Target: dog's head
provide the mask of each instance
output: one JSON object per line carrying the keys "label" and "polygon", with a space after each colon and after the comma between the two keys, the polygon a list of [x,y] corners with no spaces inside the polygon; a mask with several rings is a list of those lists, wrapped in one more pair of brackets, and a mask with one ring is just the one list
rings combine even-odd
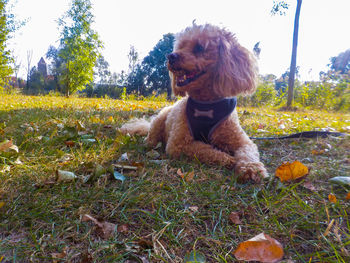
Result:
{"label": "dog's head", "polygon": [[234,35],[226,30],[209,24],[203,25],[193,25],[177,35],[173,53],[168,55],[168,67],[170,74],[174,94],[183,96],[187,93],[192,93],[199,89],[211,89],[214,98],[231,97],[241,94],[250,94],[254,92],[256,87],[257,69],[255,60],[252,54],[238,43]]}

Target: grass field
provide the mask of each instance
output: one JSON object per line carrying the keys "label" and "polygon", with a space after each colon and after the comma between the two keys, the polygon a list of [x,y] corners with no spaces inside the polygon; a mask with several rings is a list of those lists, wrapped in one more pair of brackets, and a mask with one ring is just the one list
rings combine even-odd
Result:
{"label": "grass field", "polygon": [[[3,142],[0,154],[0,262],[184,262],[184,258],[194,252],[204,257],[207,262],[237,262],[233,252],[240,243],[264,232],[277,240],[283,245],[285,254],[282,262],[350,262],[350,200],[345,199],[350,190],[344,186],[332,184],[327,179],[337,176],[350,176],[350,138],[302,139],[269,141],[257,140],[262,159],[272,177],[262,185],[242,184],[237,182],[233,172],[220,167],[212,167],[184,158],[180,160],[170,160],[160,145],[152,151],[145,146],[144,138],[125,136],[118,133],[116,129],[130,118],[138,116],[151,116],[166,103],[146,101],[118,101],[114,100],[53,97],[34,97],[15,95],[0,95],[0,143],[11,139],[13,145],[9,150]],[[250,136],[276,136],[302,131],[327,129],[350,133],[350,115],[309,111],[283,112],[272,109],[238,108],[241,124]],[[290,162],[298,160],[309,167],[310,173],[304,179],[283,184],[274,175],[277,167],[286,161]],[[73,172],[77,179],[66,182],[57,182],[58,170]],[[239,217],[239,221],[231,220],[232,212]],[[128,160],[119,160],[126,152]],[[337,200],[328,198],[331,193]]]}

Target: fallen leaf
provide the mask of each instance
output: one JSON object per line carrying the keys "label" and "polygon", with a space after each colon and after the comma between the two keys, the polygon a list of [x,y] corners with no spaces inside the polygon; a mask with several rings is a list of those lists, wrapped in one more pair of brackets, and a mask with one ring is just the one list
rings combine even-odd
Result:
{"label": "fallen leaf", "polygon": [[92,263],[93,261],[93,257],[90,252],[86,251],[88,252],[83,253],[81,259],[80,263]]}
{"label": "fallen leaf", "polygon": [[348,192],[345,199],[347,200],[350,200],[350,191],[349,194]]}
{"label": "fallen leaf", "polygon": [[57,182],[69,182],[75,180],[77,177],[73,172],[61,170],[57,170],[56,173],[57,178]]}
{"label": "fallen leaf", "polygon": [[128,224],[121,224],[123,225],[118,225],[117,230],[117,232],[121,233],[125,233],[125,234],[129,232],[129,228]]}
{"label": "fallen leaf", "polygon": [[123,183],[125,180],[126,179],[125,176],[120,173],[116,171],[115,172],[114,170],[113,175],[116,180],[119,180]]}
{"label": "fallen leaf", "polygon": [[116,226],[115,224],[104,221],[100,221],[91,216],[87,214],[84,214],[82,217],[81,221],[84,222],[91,221],[96,225],[97,229],[97,233],[101,238],[106,239],[110,238],[114,233],[115,231]]}
{"label": "fallen leaf", "polygon": [[0,208],[2,208],[5,204],[5,202],[0,202]]}
{"label": "fallen leaf", "polygon": [[118,162],[127,161],[129,160],[128,155],[127,153],[123,153],[118,160]]}
{"label": "fallen leaf", "polygon": [[309,181],[305,182],[304,182],[302,186],[307,189],[311,191],[315,191],[318,189]]}
{"label": "fallen leaf", "polygon": [[97,178],[106,173],[107,171],[102,165],[98,164],[96,164],[94,171],[94,177]]}
{"label": "fallen leaf", "polygon": [[146,153],[146,156],[152,159],[157,159],[161,156],[160,155],[157,151],[153,150],[149,151]]}
{"label": "fallen leaf", "polygon": [[60,260],[63,259],[67,256],[67,247],[65,247],[62,251],[61,253],[51,253],[51,256],[53,260],[53,263],[63,262]]}
{"label": "fallen leaf", "polygon": [[346,186],[350,186],[350,176],[338,176],[336,177],[330,178],[328,181],[332,183]]}
{"label": "fallen leaf", "polygon": [[324,149],[321,150],[312,150],[312,154],[315,155],[320,155],[326,152],[325,151]]}
{"label": "fallen leaf", "polygon": [[75,146],[75,142],[73,141],[66,141],[64,142],[67,147],[71,147]]}
{"label": "fallen leaf", "polygon": [[195,250],[194,250],[189,253],[185,255],[184,259],[184,263],[205,263],[206,261],[206,260],[205,256],[201,253]]}
{"label": "fallen leaf", "polygon": [[239,213],[237,212],[231,212],[229,216],[230,223],[231,221],[233,224],[237,224],[238,225],[242,224],[241,219],[240,221]]}
{"label": "fallen leaf", "polygon": [[295,161],[292,163],[287,162],[278,167],[275,174],[276,177],[280,178],[281,182],[287,181],[291,181],[302,178],[307,175],[309,171],[307,167],[299,161]]}
{"label": "fallen leaf", "polygon": [[178,175],[183,179],[184,179],[184,175],[181,170],[180,167],[177,171],[177,175]]}
{"label": "fallen leaf", "polygon": [[12,139],[10,140],[6,140],[0,143],[0,151],[7,152],[10,150],[16,151],[18,153],[19,151],[17,146],[13,144]]}
{"label": "fallen leaf", "polygon": [[6,151],[10,148],[9,147],[13,145],[12,140],[8,141],[10,140],[5,140],[5,141],[0,143],[0,151]]}
{"label": "fallen leaf", "polygon": [[329,194],[328,197],[329,201],[333,203],[336,203],[337,201],[337,199],[335,195],[333,194]]}
{"label": "fallen leaf", "polygon": [[137,244],[144,249],[151,249],[153,248],[153,244],[152,240],[146,237],[142,237],[141,239],[137,241]]}
{"label": "fallen leaf", "polygon": [[193,181],[194,175],[194,171],[193,171],[189,173],[188,173],[185,178],[186,183],[187,182],[189,182]]}
{"label": "fallen leaf", "polygon": [[189,210],[193,212],[197,212],[198,210],[198,206],[191,206],[187,208],[189,209]]}
{"label": "fallen leaf", "polygon": [[262,233],[247,241],[240,243],[237,248],[234,252],[235,257],[239,260],[250,261],[259,261],[265,263],[272,263],[277,262],[282,259],[284,254],[282,245],[278,241],[263,233]]}

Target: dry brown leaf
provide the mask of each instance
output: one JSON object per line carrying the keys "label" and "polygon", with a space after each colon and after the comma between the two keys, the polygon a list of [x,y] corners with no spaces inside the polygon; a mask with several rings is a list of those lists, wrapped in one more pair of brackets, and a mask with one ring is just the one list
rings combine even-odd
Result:
{"label": "dry brown leaf", "polygon": [[280,261],[283,257],[284,254],[282,245],[278,241],[263,233],[262,233],[247,241],[240,243],[238,247],[234,252],[235,257],[239,260],[250,261],[259,261],[265,263],[272,263]]}
{"label": "dry brown leaf", "polygon": [[181,170],[180,167],[177,171],[177,175],[178,175],[183,179],[184,179],[184,175]]}
{"label": "dry brown leaf", "polygon": [[194,175],[194,171],[193,171],[189,173],[188,173],[185,178],[186,183],[187,182],[189,182],[193,181]]}
{"label": "dry brown leaf", "polygon": [[199,208],[197,207],[199,206],[192,206],[188,207],[189,210],[193,212],[197,212]]}
{"label": "dry brown leaf", "polygon": [[328,197],[329,201],[333,203],[336,203],[337,201],[337,199],[335,195],[333,194],[329,194]]}
{"label": "dry brown leaf", "polygon": [[93,261],[93,257],[89,251],[88,251],[84,253],[83,252],[80,263],[92,263]]}
{"label": "dry brown leaf", "polygon": [[96,231],[99,236],[104,239],[108,239],[109,238],[114,234],[116,225],[115,224],[104,221],[100,221],[91,216],[87,214],[84,214],[81,220],[84,222],[91,221],[95,224],[97,228]]}
{"label": "dry brown leaf", "polygon": [[0,143],[0,151],[7,152],[10,150],[13,150],[17,152],[18,154],[18,150],[19,151],[17,146],[13,144],[12,138],[11,140],[5,140],[5,141]]}
{"label": "dry brown leaf", "polygon": [[75,142],[73,141],[66,141],[64,142],[67,147],[71,147],[75,146]]}
{"label": "dry brown leaf", "polygon": [[51,256],[53,260],[53,263],[63,262],[60,260],[63,259],[67,256],[67,247],[65,247],[62,251],[61,253],[51,253]]}
{"label": "dry brown leaf", "polygon": [[121,233],[125,233],[125,234],[129,232],[129,228],[128,224],[121,224],[123,225],[118,225],[117,230],[117,232]]}
{"label": "dry brown leaf", "polygon": [[242,224],[241,219],[240,221],[239,213],[237,212],[231,212],[229,216],[230,223],[231,221],[234,224],[238,224],[236,225]]}
{"label": "dry brown leaf", "polygon": [[315,191],[318,189],[311,183],[313,182],[308,181],[304,183],[303,186],[304,187],[309,190],[311,191]]}
{"label": "dry brown leaf", "polygon": [[292,180],[300,179],[307,175],[309,171],[307,167],[299,161],[295,161],[292,163],[287,162],[278,167],[275,174],[276,177],[280,178],[281,182],[288,181],[294,181]]}

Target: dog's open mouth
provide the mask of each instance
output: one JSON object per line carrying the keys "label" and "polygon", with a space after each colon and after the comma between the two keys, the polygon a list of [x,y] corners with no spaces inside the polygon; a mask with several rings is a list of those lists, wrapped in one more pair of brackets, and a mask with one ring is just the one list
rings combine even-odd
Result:
{"label": "dog's open mouth", "polygon": [[181,87],[187,85],[192,82],[199,78],[201,76],[206,72],[202,71],[183,71],[180,73],[176,74],[176,82],[177,86]]}

